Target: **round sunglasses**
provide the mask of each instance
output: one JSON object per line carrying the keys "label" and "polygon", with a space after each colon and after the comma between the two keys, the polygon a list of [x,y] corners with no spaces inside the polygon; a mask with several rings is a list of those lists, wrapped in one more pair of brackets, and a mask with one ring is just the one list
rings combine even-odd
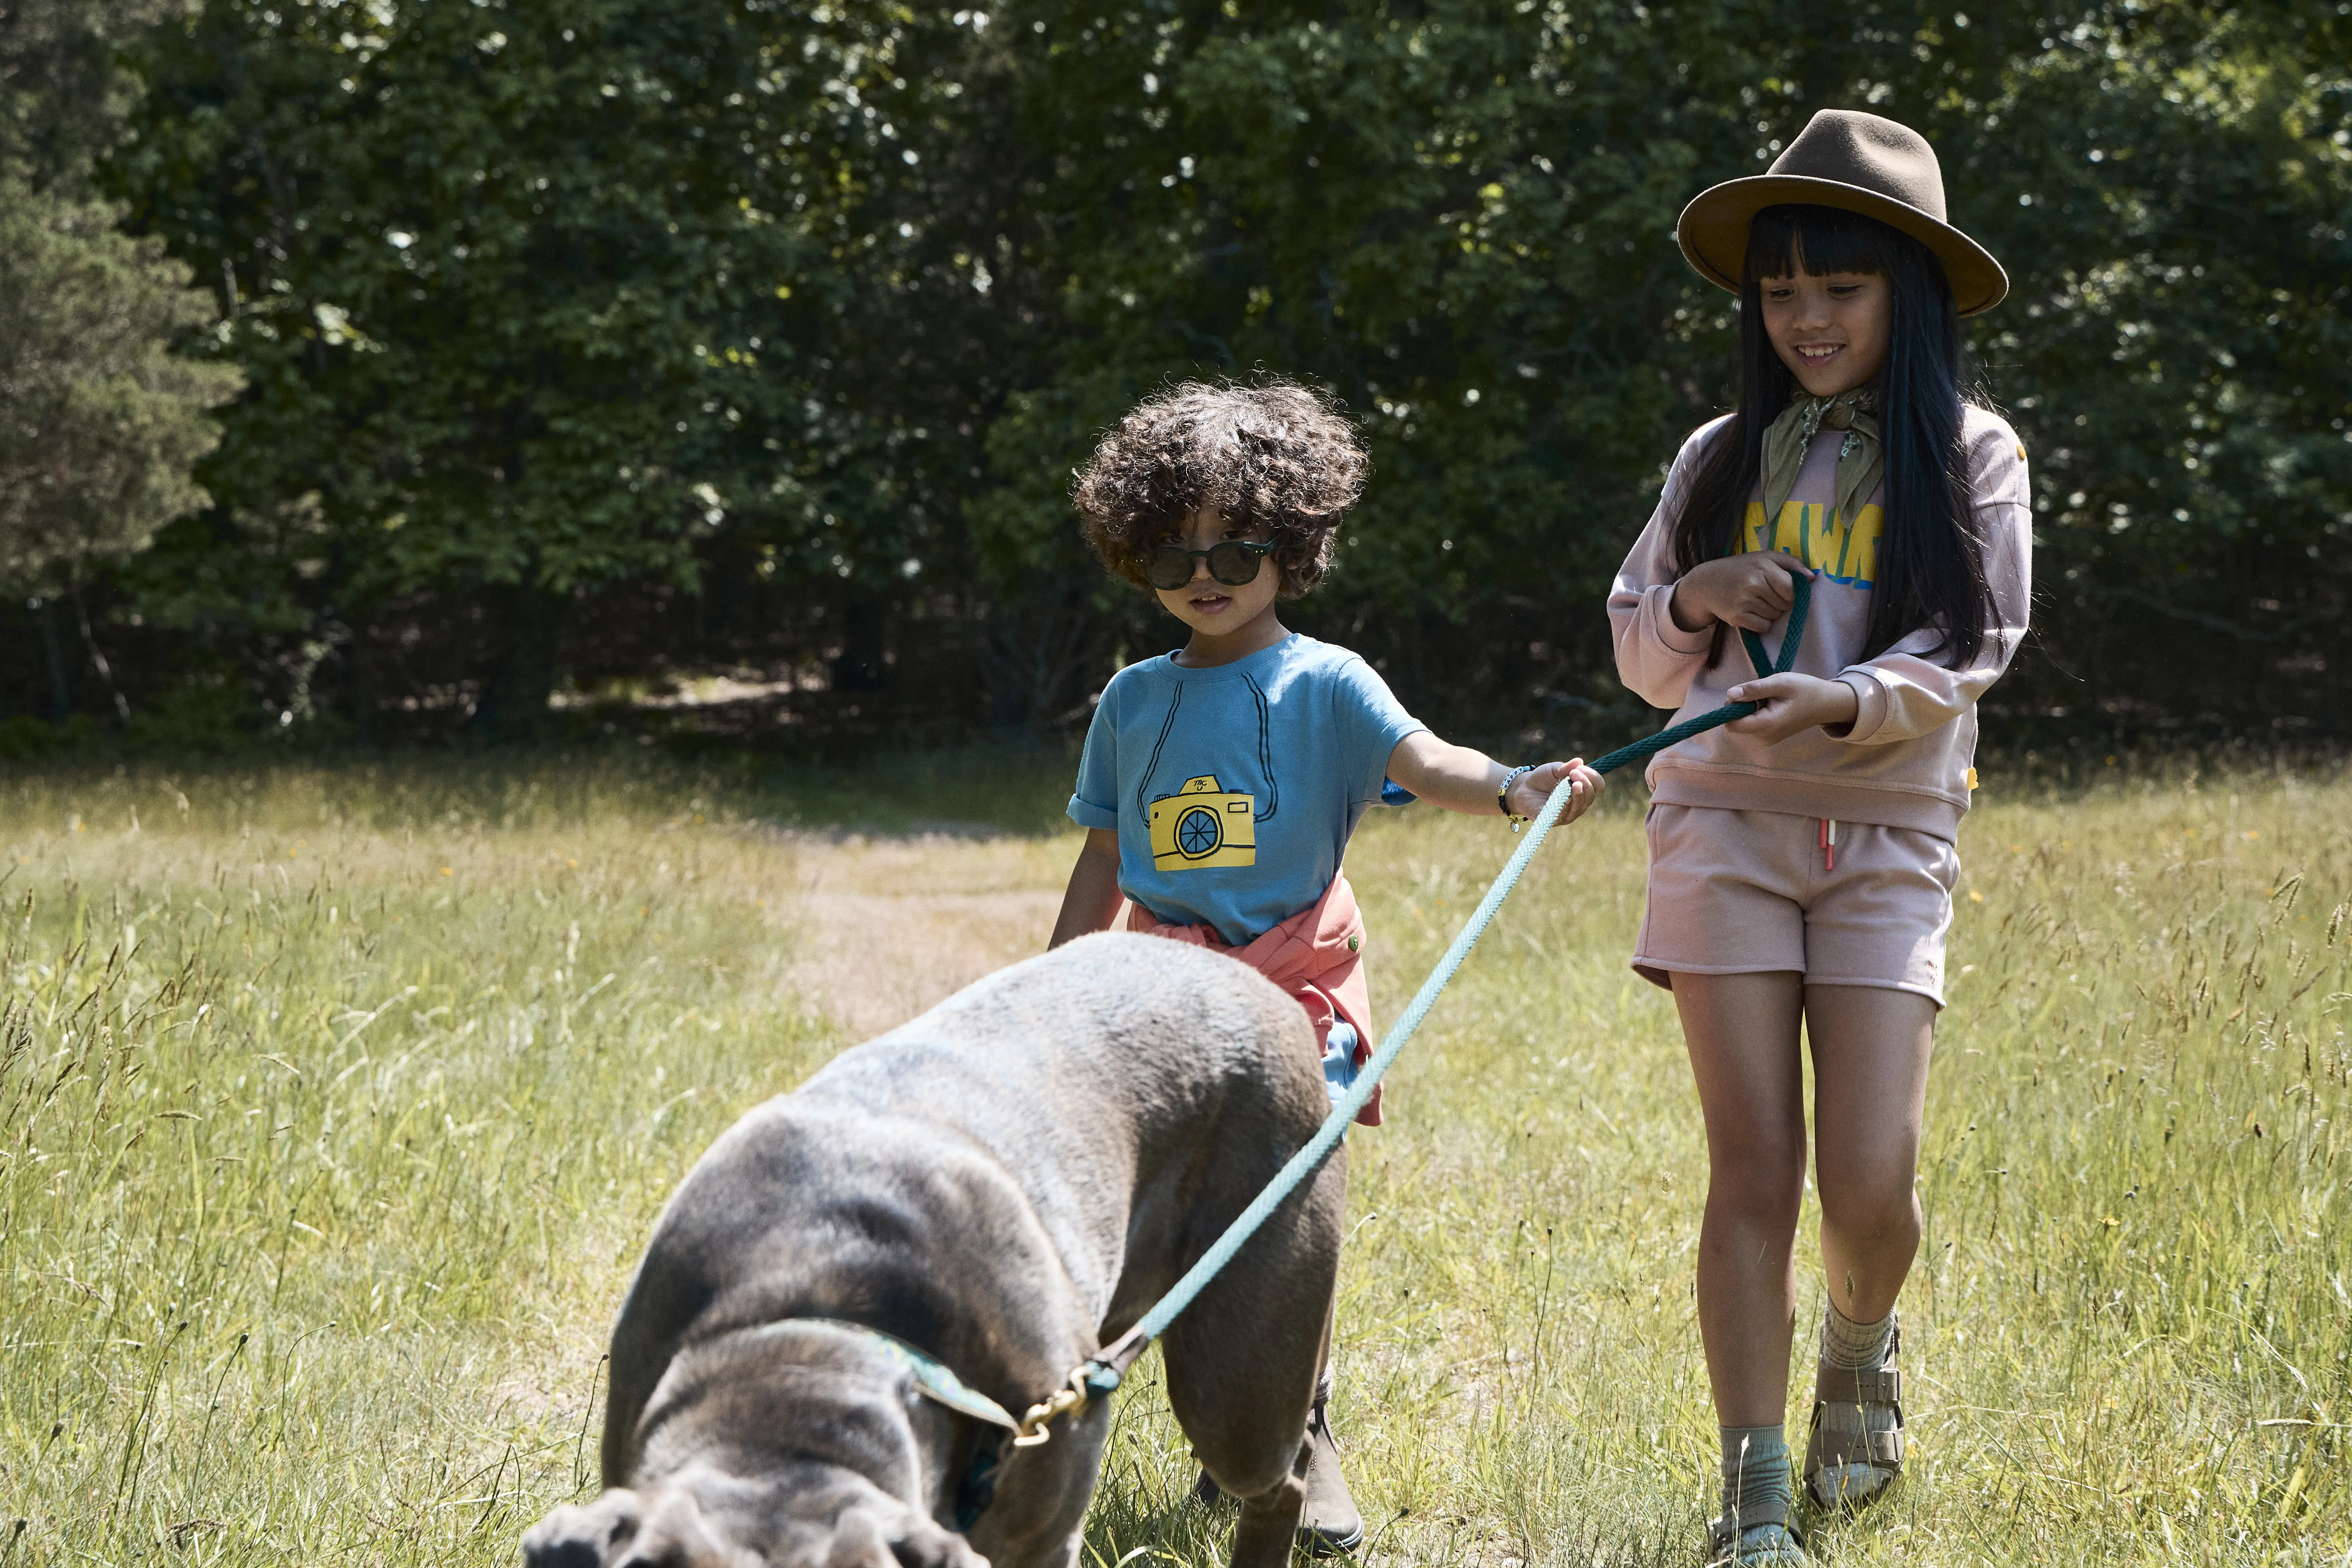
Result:
{"label": "round sunglasses", "polygon": [[1145,570],[1147,580],[1158,590],[1181,589],[1193,579],[1195,559],[1205,559],[1213,580],[1226,586],[1243,586],[1254,582],[1259,574],[1263,558],[1276,543],[1228,540],[1203,550],[1190,550],[1171,542],[1155,547],[1147,557]]}

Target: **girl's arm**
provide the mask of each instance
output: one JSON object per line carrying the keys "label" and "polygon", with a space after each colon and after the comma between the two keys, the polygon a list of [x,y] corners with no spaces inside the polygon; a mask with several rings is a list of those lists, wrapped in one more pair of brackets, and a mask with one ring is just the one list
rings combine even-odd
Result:
{"label": "girl's arm", "polygon": [[[1449,744],[1424,729],[1406,737],[1396,744],[1387,764],[1387,776],[1419,797],[1443,807],[1467,815],[1501,815],[1496,793],[1509,770],[1475,749]],[[1559,820],[1564,824],[1584,815],[1604,786],[1604,780],[1579,759],[1547,763],[1519,774],[1511,786],[1511,811],[1530,818],[1541,811],[1553,791],[1566,780],[1573,794]]]}
{"label": "girl's arm", "polygon": [[1718,427],[1720,420],[1694,433],[1677,456],[1654,512],[1613,582],[1607,606],[1620,681],[1651,705],[1674,710],[1684,703],[1692,681],[1703,668],[1713,643],[1711,621],[1694,627],[1680,624],[1674,611],[1676,591],[1672,536],[1709,433]]}
{"label": "girl's arm", "polygon": [[1118,887],[1119,852],[1116,829],[1090,829],[1072,873],[1049,944],[1049,950],[1082,935],[1110,929],[1124,898]]}

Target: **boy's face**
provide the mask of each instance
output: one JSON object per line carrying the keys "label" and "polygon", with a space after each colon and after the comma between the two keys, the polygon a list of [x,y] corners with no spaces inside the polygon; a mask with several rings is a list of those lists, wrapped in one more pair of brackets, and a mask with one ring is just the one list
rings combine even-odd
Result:
{"label": "boy's face", "polygon": [[[1281,583],[1281,570],[1269,557],[1260,556],[1257,575],[1246,584],[1230,585],[1217,582],[1210,574],[1205,558],[1194,556],[1192,578],[1181,588],[1153,590],[1164,607],[1195,632],[1210,637],[1224,637],[1255,622],[1273,608]],[[1214,508],[1203,508],[1190,516],[1170,540],[1189,551],[1204,551],[1225,539],[1265,542],[1267,532],[1231,524]]]}
{"label": "boy's face", "polygon": [[1822,275],[1801,273],[1759,279],[1763,323],[1777,353],[1810,395],[1834,397],[1868,383],[1878,373],[1886,354],[1891,319],[1891,291],[1886,279],[1874,273],[1838,272]]}

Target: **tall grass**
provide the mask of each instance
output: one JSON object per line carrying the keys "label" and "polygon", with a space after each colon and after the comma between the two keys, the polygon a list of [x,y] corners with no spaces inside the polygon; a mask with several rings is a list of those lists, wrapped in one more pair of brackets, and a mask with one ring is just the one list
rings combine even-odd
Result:
{"label": "tall grass", "polygon": [[[809,994],[813,867],[858,849],[777,825],[1048,824],[1067,784],[1060,763],[956,758],[894,761],[846,780],[684,773],[652,763],[47,775],[0,786],[0,1563],[510,1563],[520,1529],[593,1480],[602,1338],[650,1219],[686,1165],[728,1121],[847,1044],[840,998]],[[2352,1350],[2344,1182],[2352,787],[2319,773],[2119,776],[2015,801],[1990,791],[1963,834],[1966,869],[1920,1178],[1929,1235],[1905,1303],[1916,1462],[1891,1504],[1819,1537],[1832,1561],[2346,1563],[2352,1547],[2345,1436]],[[1401,1066],[1389,1127],[1354,1135],[1338,1427],[1381,1560],[1495,1563],[1685,1563],[1694,1557],[1715,1447],[1689,1295],[1704,1152],[1669,1001],[1622,967],[1642,900],[1637,793],[1625,790],[1544,858]],[[1392,1016],[1508,848],[1493,823],[1375,813],[1349,863],[1372,925],[1378,1000]],[[1214,1560],[1225,1522],[1182,1502],[1192,1472],[1147,1366],[1122,1407],[1087,1551],[1092,1562]],[[890,865],[899,892],[998,882],[1033,922],[1075,843],[1002,849],[939,837]],[[1043,942],[1024,926],[1003,934],[1007,955]]]}

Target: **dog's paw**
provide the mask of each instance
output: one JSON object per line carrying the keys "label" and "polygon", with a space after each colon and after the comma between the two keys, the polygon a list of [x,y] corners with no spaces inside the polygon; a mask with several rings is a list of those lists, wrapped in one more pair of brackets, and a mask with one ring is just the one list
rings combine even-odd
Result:
{"label": "dog's paw", "polygon": [[524,1568],[604,1568],[622,1560],[642,1528],[642,1505],[635,1493],[616,1488],[602,1494],[593,1504],[559,1506],[524,1535],[521,1545]]}
{"label": "dog's paw", "polygon": [[950,1531],[928,1520],[917,1520],[889,1542],[890,1563],[897,1568],[991,1568],[987,1558],[973,1550],[962,1534]]}
{"label": "dog's paw", "polygon": [[714,1539],[691,1493],[665,1489],[647,1506],[646,1500],[628,1489],[612,1489],[586,1506],[560,1506],[525,1534],[521,1545],[524,1568],[741,1568],[746,1560]]}

